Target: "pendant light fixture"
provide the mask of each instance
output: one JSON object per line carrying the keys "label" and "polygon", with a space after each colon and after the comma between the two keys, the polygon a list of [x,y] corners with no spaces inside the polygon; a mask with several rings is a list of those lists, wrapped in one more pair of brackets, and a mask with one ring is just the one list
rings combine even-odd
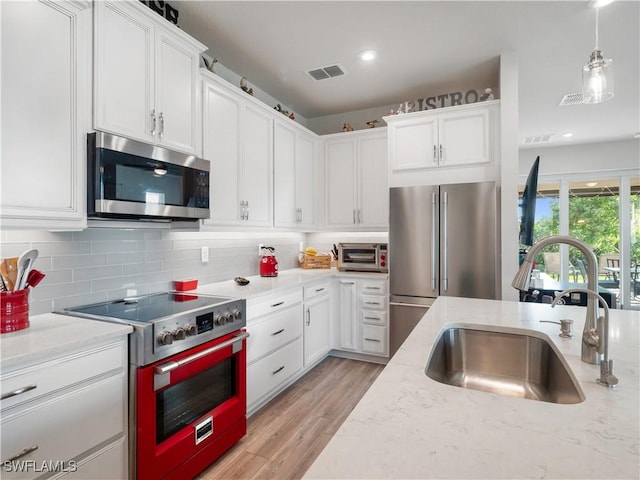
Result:
{"label": "pendant light fixture", "polygon": [[609,100],[614,96],[613,86],[613,63],[612,59],[604,59],[598,45],[598,38],[599,6],[596,6],[595,48],[591,54],[588,63],[582,68],[583,88],[583,103],[588,103],[592,104],[599,103]]}

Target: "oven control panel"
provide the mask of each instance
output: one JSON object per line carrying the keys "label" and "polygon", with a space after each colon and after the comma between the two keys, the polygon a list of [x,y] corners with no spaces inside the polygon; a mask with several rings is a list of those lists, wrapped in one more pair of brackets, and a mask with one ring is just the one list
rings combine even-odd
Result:
{"label": "oven control panel", "polygon": [[226,302],[200,311],[194,311],[188,315],[184,315],[177,318],[168,318],[154,324],[156,351],[161,351],[172,347],[179,343],[181,349],[192,347],[243,328],[246,324],[245,313],[247,302],[243,299]]}

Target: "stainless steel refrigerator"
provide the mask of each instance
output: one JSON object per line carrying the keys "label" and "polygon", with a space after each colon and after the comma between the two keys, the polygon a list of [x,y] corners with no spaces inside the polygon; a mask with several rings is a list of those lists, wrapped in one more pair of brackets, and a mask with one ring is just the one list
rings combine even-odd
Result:
{"label": "stainless steel refrigerator", "polygon": [[499,298],[500,286],[500,251],[498,191],[494,182],[401,187],[390,188],[389,236],[390,316],[390,354],[394,354],[439,295],[494,299]]}

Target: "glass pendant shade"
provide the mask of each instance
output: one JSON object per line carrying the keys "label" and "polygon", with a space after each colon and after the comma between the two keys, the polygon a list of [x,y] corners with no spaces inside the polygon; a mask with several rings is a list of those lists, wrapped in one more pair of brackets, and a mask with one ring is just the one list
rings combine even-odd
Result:
{"label": "glass pendant shade", "polygon": [[600,50],[594,50],[587,65],[583,66],[583,103],[588,103],[592,104],[606,101],[610,99],[614,96],[613,68],[613,63],[612,59],[604,59]]}

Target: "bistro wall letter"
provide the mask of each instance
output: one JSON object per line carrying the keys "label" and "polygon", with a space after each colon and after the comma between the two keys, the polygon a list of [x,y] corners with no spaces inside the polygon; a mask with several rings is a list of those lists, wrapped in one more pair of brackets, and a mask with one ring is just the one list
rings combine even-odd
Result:
{"label": "bistro wall letter", "polygon": [[162,0],[140,0],[140,2],[144,4],[150,8],[170,22],[176,25],[178,24],[179,13],[177,9],[172,7],[169,3]]}

